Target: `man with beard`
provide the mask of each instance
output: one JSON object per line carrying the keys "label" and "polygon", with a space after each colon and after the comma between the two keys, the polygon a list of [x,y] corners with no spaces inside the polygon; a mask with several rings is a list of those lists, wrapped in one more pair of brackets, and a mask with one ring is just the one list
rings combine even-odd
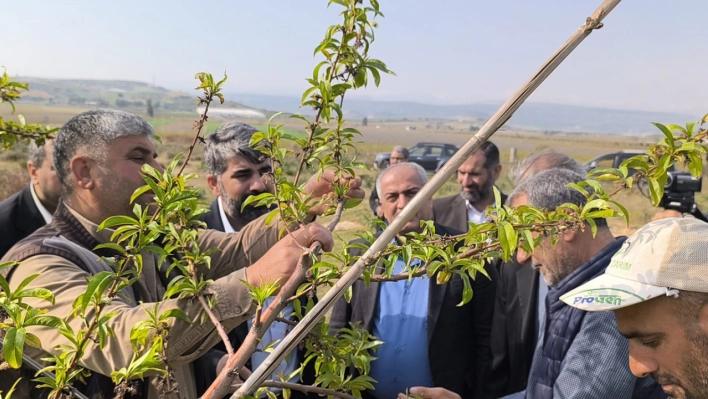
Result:
{"label": "man with beard", "polygon": [[248,223],[269,212],[268,207],[257,207],[251,204],[242,209],[242,203],[250,196],[272,191],[272,186],[267,180],[267,175],[272,173],[272,161],[250,146],[251,136],[259,130],[242,122],[233,122],[224,124],[208,137],[205,149],[205,161],[207,168],[207,182],[212,193],[217,197],[210,207],[210,212],[204,215],[202,219],[206,224],[208,228],[228,232],[238,232]]}
{"label": "man with beard", "polygon": [[[252,126],[241,122],[232,122],[224,124],[208,137],[205,148],[205,160],[208,172],[207,181],[212,193],[217,197],[210,207],[210,211],[202,217],[208,228],[228,232],[238,232],[248,224],[270,211],[268,207],[251,204],[242,209],[243,202],[250,196],[273,191],[273,186],[268,180],[272,170],[272,161],[250,146],[251,136],[259,131]],[[261,350],[274,340],[281,340],[293,328],[289,324],[276,320],[265,333],[256,351],[240,373],[240,378],[246,379],[265,359],[269,354]],[[225,359],[226,349],[220,342],[207,356],[200,360],[213,375],[204,374],[205,381],[198,381],[200,386],[208,386],[223,363],[213,364],[215,359]],[[305,351],[296,349],[284,360],[271,379],[278,380],[277,374],[290,375],[304,360]],[[252,318],[246,323],[241,323],[228,334],[235,351],[240,347],[252,325]],[[314,373],[308,368],[303,376],[303,383],[310,384],[314,382]],[[281,317],[288,319],[294,311],[293,305],[289,304],[282,312]],[[304,396],[301,392],[293,391],[292,394],[295,399]],[[273,297],[265,302],[264,307],[269,305]],[[291,382],[300,382],[295,376]],[[278,394],[280,389],[270,388]]]}
{"label": "man with beard", "polygon": [[[519,249],[517,255],[518,263],[524,263],[530,259],[533,267],[539,270],[549,287],[545,300],[546,312],[531,366],[526,392],[526,399],[581,398],[651,398],[661,394],[652,378],[638,379],[633,376],[625,360],[628,352],[628,345],[618,332],[612,314],[588,313],[566,305],[559,299],[563,295],[604,272],[610,262],[611,257],[619,250],[626,238],[612,236],[605,219],[596,219],[597,230],[595,237],[588,223],[580,229],[570,229],[558,232],[557,243],[551,246],[551,237],[544,238],[531,254]],[[583,175],[565,169],[551,169],[540,173],[518,186],[509,197],[509,204],[513,207],[529,205],[550,211],[565,203],[572,203],[581,207],[588,201],[584,195],[567,185],[585,180]]]}
{"label": "man with beard", "polygon": [[[95,248],[100,244],[111,242],[112,229],[99,230],[99,224],[109,217],[118,215],[133,216],[132,193],[145,184],[141,171],[145,163],[161,171],[153,141],[154,129],[137,115],[115,110],[94,110],[77,115],[65,124],[56,136],[53,161],[61,186],[62,197],[52,221],[13,247],[0,262],[19,261],[19,266],[0,270],[7,278],[13,293],[24,280],[31,279],[25,289],[47,289],[55,295],[52,303],[36,298],[25,298],[24,302],[33,307],[48,309],[48,315],[64,318],[75,332],[85,327],[83,317],[72,317],[75,300],[86,292],[90,275],[114,269],[100,257],[116,256],[116,251]],[[142,272],[132,286],[124,289],[103,307],[103,314],[114,313],[105,325],[112,333],[103,347],[88,345],[79,364],[92,372],[82,390],[90,397],[108,397],[113,395],[112,372],[129,366],[132,358],[131,329],[148,318],[140,302],[156,304],[158,315],[173,309],[181,309],[193,323],[171,318],[169,343],[165,350],[165,359],[171,366],[180,398],[197,398],[194,361],[221,340],[212,323],[199,323],[203,310],[199,302],[191,299],[163,298],[169,282],[165,275],[168,265],[158,263],[160,255],[145,250],[142,254]],[[302,254],[302,249],[320,241],[326,251],[332,249],[333,241],[328,229],[312,223],[277,241],[281,223],[265,226],[263,218],[255,221],[241,230],[240,234],[226,234],[212,230],[203,231],[196,239],[201,251],[216,247],[221,250],[211,253],[211,267],[199,267],[200,278],[213,281],[204,292],[214,304],[213,313],[227,332],[251,317],[256,306],[245,283],[257,285],[288,280]],[[41,349],[26,347],[26,353],[36,359],[46,357],[48,352],[58,356],[70,341],[53,328],[40,326],[27,327],[27,332],[35,335],[41,344]],[[163,395],[150,381],[155,382],[152,375],[136,382],[137,398],[157,399]],[[21,397],[37,397],[41,394],[30,385],[35,373],[24,367],[20,388],[15,394]],[[0,386],[17,381],[12,375],[17,370],[2,370],[0,374]],[[154,203],[154,194],[146,193],[135,200],[144,207]],[[94,318],[89,314],[88,323]]]}
{"label": "man with beard", "polygon": [[[442,387],[465,398],[479,398],[486,373],[491,361],[490,336],[495,287],[496,271],[493,267],[487,267],[490,279],[478,273],[473,284],[474,298],[464,306],[458,306],[462,299],[463,281],[456,273],[447,284],[436,284],[436,276],[384,283],[357,281],[352,287],[351,299],[348,303],[343,297],[337,301],[332,312],[330,330],[333,334],[352,323],[357,323],[384,342],[375,354],[377,359],[372,362],[369,375],[376,380],[375,390],[363,392],[365,398],[390,399],[412,386],[421,384]],[[428,180],[425,170],[416,163],[398,163],[390,166],[379,175],[376,183],[385,219],[389,223],[394,220]],[[430,220],[432,203],[428,202],[402,229],[401,233],[422,232],[421,221]],[[361,239],[353,242],[359,246],[349,249],[351,256],[362,256],[367,241]],[[459,233],[436,223],[436,233],[442,235],[455,235]],[[406,273],[405,264],[400,258],[394,265],[393,274]],[[381,273],[381,263],[377,273]]]}
{"label": "man with beard", "polygon": [[[493,205],[495,201],[493,186],[500,176],[502,168],[499,156],[499,151],[495,144],[490,141],[485,141],[457,170],[457,180],[460,185],[460,193],[455,195],[434,200],[433,205],[433,219],[441,224],[466,233],[469,229],[468,222],[477,224],[485,222],[486,218],[485,212],[488,206]],[[502,194],[502,203],[505,203],[506,196]]]}
{"label": "man with beard", "polygon": [[53,149],[53,140],[48,140],[44,145],[38,146],[33,143],[30,145],[27,166],[31,181],[24,189],[8,198],[0,203],[0,258],[15,244],[52,220],[52,216],[58,205],[60,194],[60,185],[52,163]]}
{"label": "man with beard", "polygon": [[[629,368],[637,378],[652,376],[672,399],[708,399],[708,272],[708,261],[706,239],[708,235],[708,224],[693,218],[671,218],[651,222],[641,228],[628,239],[612,259],[605,273],[561,297],[564,302],[583,311],[592,312],[613,310],[619,332],[629,340]],[[603,313],[610,318],[610,312]]]}

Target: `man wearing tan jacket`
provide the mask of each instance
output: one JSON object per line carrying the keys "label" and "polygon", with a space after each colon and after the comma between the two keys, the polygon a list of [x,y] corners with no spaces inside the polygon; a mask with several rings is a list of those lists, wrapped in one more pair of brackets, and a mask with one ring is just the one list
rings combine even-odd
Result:
{"label": "man wearing tan jacket", "polygon": [[[62,187],[62,199],[53,221],[13,247],[2,260],[22,262],[9,271],[9,283],[13,291],[27,276],[38,275],[27,288],[47,288],[55,295],[56,303],[51,307],[47,301],[27,300],[30,305],[49,309],[49,315],[66,318],[76,332],[84,326],[79,318],[69,317],[74,300],[86,291],[88,275],[111,269],[96,257],[110,255],[94,249],[97,244],[110,242],[111,230],[98,231],[98,224],[110,216],[132,214],[131,196],[135,189],[145,184],[139,172],[145,163],[161,171],[152,139],[154,129],[139,116],[119,111],[100,110],[86,112],[71,119],[59,132],[55,142],[54,164]],[[92,395],[111,395],[112,384],[109,378],[111,372],[129,366],[133,353],[130,341],[130,329],[148,316],[138,302],[159,303],[159,313],[177,308],[185,312],[194,323],[174,320],[167,348],[167,361],[174,370],[180,398],[196,398],[193,362],[221,339],[211,323],[199,323],[200,303],[186,299],[163,299],[167,282],[163,265],[156,264],[157,256],[151,253],[144,253],[143,275],[131,288],[122,291],[128,299],[118,296],[104,308],[103,313],[116,312],[107,324],[115,333],[103,348],[93,345],[89,346],[80,364],[93,372],[86,391]],[[322,226],[312,223],[278,241],[279,225],[265,226],[262,218],[248,225],[238,234],[227,234],[215,231],[205,231],[198,238],[200,248],[221,248],[212,257],[211,268],[202,270],[205,279],[215,280],[206,291],[218,302],[213,311],[226,330],[231,330],[255,312],[255,306],[243,281],[256,286],[277,280],[286,281],[294,269],[304,248],[319,240],[326,251],[332,248],[332,235]],[[69,343],[56,330],[33,326],[27,330],[39,337],[43,349],[26,352],[36,359],[47,356],[45,352],[60,354],[55,346]],[[157,398],[160,394],[149,381],[144,381],[136,398]],[[136,200],[144,205],[152,202],[152,194],[146,194]],[[19,397],[36,397],[40,392],[27,390]],[[7,380],[4,372],[0,372],[0,380]]]}

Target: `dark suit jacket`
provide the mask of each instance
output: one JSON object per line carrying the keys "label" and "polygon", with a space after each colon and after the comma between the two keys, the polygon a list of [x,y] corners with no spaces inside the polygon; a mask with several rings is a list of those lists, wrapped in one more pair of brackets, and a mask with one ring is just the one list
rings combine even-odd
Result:
{"label": "dark suit jacket", "polygon": [[487,388],[487,392],[495,397],[499,397],[525,390],[537,339],[535,328],[538,305],[538,285],[540,274],[528,264],[519,264],[515,259],[511,262],[500,262],[496,301],[493,320],[491,345],[492,349],[493,361]]}
{"label": "dark suit jacket", "polygon": [[[218,197],[209,207],[210,211],[201,216],[199,219],[207,224],[207,228],[221,231],[225,230],[218,208]],[[228,334],[234,350],[238,349],[245,339],[248,333],[248,324],[244,322],[236,327]],[[303,373],[302,383],[310,385],[314,383],[315,377],[313,366],[314,362],[310,362]],[[201,361],[205,366],[212,367],[212,362],[214,372],[213,377],[216,377],[215,371],[218,360],[214,363],[211,359],[221,358],[213,354],[210,356],[205,356]],[[298,391],[293,390],[291,397],[295,399],[299,399],[307,397],[316,397],[316,394],[306,395]],[[220,343],[211,350],[218,354],[220,350],[222,355],[227,352],[223,343]],[[297,348],[298,354],[298,362],[300,363],[304,361],[305,352]],[[245,366],[253,371],[250,358]],[[210,375],[206,375],[205,378],[210,378]]]}
{"label": "dark suit jacket", "polygon": [[[467,209],[465,200],[458,194],[433,200],[433,219],[435,222],[440,224],[462,232],[466,232],[469,230]],[[507,196],[502,193],[501,198],[503,203],[506,202]]]}
{"label": "dark suit jacket", "polygon": [[8,198],[4,201],[0,202],[0,258],[2,258],[12,246],[38,229],[46,224],[32,197],[29,184],[24,189]]}
{"label": "dark suit jacket", "polygon": [[[471,302],[461,307],[456,306],[462,300],[463,282],[456,274],[447,284],[437,285],[435,278],[429,279],[430,283],[428,314],[428,340],[429,344],[428,357],[433,379],[436,386],[445,388],[457,393],[463,398],[482,398],[481,391],[491,361],[490,336],[495,289],[496,271],[495,267],[487,267],[492,281],[479,274],[473,284],[474,294]],[[351,322],[359,322],[371,333],[377,304],[380,283],[371,282],[367,288],[363,281],[356,281],[353,286],[352,297],[349,304],[342,298],[335,304],[331,318],[330,332],[334,333],[347,326]],[[443,235],[457,235],[457,232],[442,226],[436,226],[436,233]],[[352,249],[350,254],[359,256],[364,253],[359,249]]]}

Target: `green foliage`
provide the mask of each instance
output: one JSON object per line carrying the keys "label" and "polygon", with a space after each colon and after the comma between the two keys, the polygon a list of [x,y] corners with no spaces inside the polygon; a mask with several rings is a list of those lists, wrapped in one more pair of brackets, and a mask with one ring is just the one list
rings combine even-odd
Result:
{"label": "green foliage", "polygon": [[[58,128],[52,128],[35,124],[27,124],[23,116],[18,114],[18,122],[10,120],[6,120],[0,116],[0,144],[3,150],[7,150],[19,142],[25,142],[29,140],[33,140],[40,146],[48,139],[52,138]],[[0,104],[7,102],[12,108],[13,114],[15,110],[14,101],[19,100],[22,92],[28,90],[28,84],[13,81],[8,75],[3,67],[3,72],[0,78]]]}
{"label": "green foliage", "polygon": [[[4,361],[9,367],[18,368],[22,365],[22,359],[25,344],[38,348],[42,347],[38,337],[31,333],[27,332],[27,328],[33,326],[44,326],[56,328],[64,324],[60,318],[44,315],[49,311],[45,309],[35,308],[23,302],[28,298],[36,298],[54,304],[54,296],[49,290],[42,288],[25,288],[39,275],[33,275],[26,278],[12,291],[5,277],[0,274],[0,308],[0,329],[3,330],[2,354]],[[0,270],[17,266],[17,262],[5,262],[0,265]]]}

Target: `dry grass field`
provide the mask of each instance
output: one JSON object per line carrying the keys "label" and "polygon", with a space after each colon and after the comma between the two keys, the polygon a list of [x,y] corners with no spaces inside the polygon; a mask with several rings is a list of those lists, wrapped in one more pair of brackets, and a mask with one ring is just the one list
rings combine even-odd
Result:
{"label": "dry grass field", "polygon": [[[511,149],[515,147],[518,160],[532,152],[544,149],[552,149],[566,154],[583,163],[598,155],[622,149],[646,149],[657,137],[644,138],[615,136],[547,135],[537,132],[502,130],[491,139],[500,147],[504,171],[498,185],[502,191],[508,192],[513,189],[507,173],[516,165],[509,160]],[[444,142],[460,146],[471,137],[469,122],[447,121],[432,124],[395,121],[371,121],[368,126],[355,126],[362,131],[362,136],[355,145],[357,158],[371,166],[376,153],[390,150],[393,145],[411,146],[421,141]],[[161,162],[166,163],[177,154],[184,151],[192,139],[192,126],[197,113],[158,114],[149,120],[162,140],[158,147]],[[0,200],[23,187],[27,179],[23,164],[26,160],[26,148],[17,147],[8,152],[0,154]],[[657,209],[652,207],[647,199],[635,191],[622,194],[619,198],[632,213],[629,229],[619,220],[610,221],[615,234],[627,234],[649,221]],[[58,126],[85,108],[45,107],[20,103],[16,112],[24,115],[28,121]],[[355,234],[368,229],[371,216],[368,203],[364,202],[358,207],[345,213],[343,220],[335,233],[344,241],[352,239]],[[189,171],[199,174],[199,178],[192,183],[206,190],[203,152],[198,150],[194,154]],[[298,120],[281,117],[278,122],[294,133],[303,132],[302,126]],[[458,187],[454,177],[435,195],[440,197],[457,193]],[[368,192],[373,187],[376,173],[373,169],[360,172]],[[704,187],[703,191],[698,197],[698,204],[704,210],[708,210],[708,187]],[[223,121],[210,120],[206,130],[211,133]],[[247,120],[245,121],[261,128],[266,124],[264,120]],[[210,192],[204,191],[204,200],[209,203],[214,199]],[[407,131],[405,126],[415,125],[415,130]],[[669,123],[680,123],[683,121],[663,121]],[[3,117],[9,116],[5,107]]]}

